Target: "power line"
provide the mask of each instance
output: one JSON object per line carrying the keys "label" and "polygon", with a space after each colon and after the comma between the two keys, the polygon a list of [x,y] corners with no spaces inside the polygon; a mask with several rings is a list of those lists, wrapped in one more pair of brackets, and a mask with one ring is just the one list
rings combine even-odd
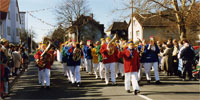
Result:
{"label": "power line", "polygon": [[35,16],[30,13],[28,13],[30,16],[36,19],[44,24],[48,25],[52,27],[57,27],[53,25],[48,23],[41,19]]}
{"label": "power line", "polygon": [[26,11],[26,13],[34,13],[37,12],[35,13],[48,10],[57,8],[57,6],[53,6],[55,7],[41,9],[29,11]]}

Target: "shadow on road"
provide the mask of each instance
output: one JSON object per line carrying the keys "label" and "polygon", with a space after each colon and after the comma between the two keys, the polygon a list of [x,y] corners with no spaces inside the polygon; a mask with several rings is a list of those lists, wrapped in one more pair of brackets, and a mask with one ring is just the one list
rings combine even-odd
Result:
{"label": "shadow on road", "polygon": [[[96,79],[95,79],[94,75],[89,75],[84,72],[81,72],[82,77],[82,87],[74,87],[69,84],[66,77],[63,76],[63,74],[62,67],[55,67],[57,66],[61,66],[60,64],[56,63],[55,62],[54,66],[51,71],[51,88],[49,89],[42,89],[38,83],[38,69],[33,65],[29,67],[28,72],[25,72],[16,83],[13,88],[14,89],[11,89],[10,97],[6,98],[7,99],[12,99],[10,100],[19,99],[24,99],[28,100],[33,99],[80,99],[90,99],[92,98],[98,100],[108,100],[111,98],[108,96],[119,97],[125,97],[127,96],[124,89],[124,84],[122,79],[117,79],[118,86],[109,86],[105,85],[104,80]],[[160,85],[157,86],[172,85],[188,85],[192,84],[196,85],[200,84],[197,82],[192,82],[188,81],[184,82],[179,80],[181,79],[175,76],[169,77],[162,75],[161,76],[161,81],[164,82]],[[149,90],[151,91],[141,91],[143,95],[167,94],[200,94],[200,92],[179,92],[169,91],[165,92],[159,91],[153,91]],[[103,95],[106,90],[102,91],[102,89],[108,88],[114,91],[110,91],[113,92],[122,92],[122,94],[118,95],[111,94],[107,95]],[[147,84],[145,80],[145,76],[143,76],[144,81],[141,81],[141,89],[143,86],[150,85],[155,85],[154,81],[153,80],[151,84]],[[114,87],[119,88],[120,86],[121,91],[115,91],[112,88],[116,88]],[[153,74],[152,73],[152,78],[154,78]]]}

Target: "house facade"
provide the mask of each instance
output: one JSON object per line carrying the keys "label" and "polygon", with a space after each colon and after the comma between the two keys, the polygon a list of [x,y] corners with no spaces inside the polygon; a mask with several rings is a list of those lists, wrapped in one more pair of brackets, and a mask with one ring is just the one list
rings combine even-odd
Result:
{"label": "house facade", "polygon": [[88,40],[92,40],[94,42],[99,41],[104,35],[104,25],[94,20],[92,14],[91,16],[87,16],[81,15],[77,20],[73,22],[71,26],[68,29],[67,27],[67,32],[66,36],[68,40],[69,39],[80,41],[81,40],[86,42]]}
{"label": "house facade", "polygon": [[[8,0],[9,3],[8,4],[4,4],[4,6],[7,6],[6,18],[1,18],[1,23],[2,21],[0,30],[1,34],[1,38],[4,38],[8,40],[13,43],[19,43],[20,41],[20,35],[21,29],[23,26],[21,23],[21,18],[20,14],[21,16],[19,9],[18,0]],[[25,14],[22,15],[24,15],[23,17],[24,19],[23,18],[24,24],[24,30],[25,28]],[[4,0],[0,0],[1,1],[6,1]]]}
{"label": "house facade", "polygon": [[119,38],[124,39],[122,40],[127,40],[128,38],[128,25],[126,21],[122,22],[113,22],[113,24],[107,29],[106,34],[108,36],[114,36],[114,34],[117,34]]}
{"label": "house facade", "polygon": [[[149,40],[149,37],[153,36],[154,37],[158,40],[160,41],[164,41],[168,39],[169,38],[179,38],[179,36],[176,27],[175,28],[174,23],[166,19],[162,18],[159,16],[148,17],[151,15],[145,15],[141,16],[139,15],[135,15],[132,20],[133,20],[133,22],[131,21],[129,22],[128,33],[128,39],[133,39],[136,43],[136,41],[146,39],[144,40]],[[133,27],[132,25],[133,23]]]}

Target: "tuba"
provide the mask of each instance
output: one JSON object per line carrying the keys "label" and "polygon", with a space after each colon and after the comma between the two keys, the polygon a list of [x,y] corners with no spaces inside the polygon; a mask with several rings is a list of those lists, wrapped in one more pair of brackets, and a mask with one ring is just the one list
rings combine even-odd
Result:
{"label": "tuba", "polygon": [[109,48],[109,51],[107,52],[109,56],[113,54],[114,54],[115,50],[114,48],[110,48],[110,44],[111,45],[113,41],[117,39],[117,34],[115,34],[111,41],[108,43],[107,48]]}
{"label": "tuba", "polygon": [[[53,47],[58,48],[58,46],[57,46],[51,41],[51,39],[48,39],[48,41],[45,41],[45,42],[48,42],[48,45],[47,48],[44,50],[44,52],[41,54],[41,57],[42,59],[38,60],[38,61],[36,61],[36,62],[39,68],[44,68],[48,62],[51,61],[51,58],[48,57],[52,55],[47,52],[52,49]],[[44,42],[44,41],[43,42]]]}
{"label": "tuba", "polygon": [[79,61],[81,58],[81,49],[76,47],[75,48],[73,51],[72,59],[75,61]]}

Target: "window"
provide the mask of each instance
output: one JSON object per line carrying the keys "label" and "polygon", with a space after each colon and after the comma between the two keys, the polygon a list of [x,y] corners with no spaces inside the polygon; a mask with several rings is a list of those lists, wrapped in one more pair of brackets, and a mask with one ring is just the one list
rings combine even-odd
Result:
{"label": "window", "polygon": [[19,29],[17,27],[16,32],[16,36],[19,36]]}
{"label": "window", "polygon": [[136,31],[136,37],[139,37],[140,34],[139,31],[140,30]]}
{"label": "window", "polygon": [[7,35],[11,35],[10,32],[11,34],[10,30],[10,27],[7,27]]}
{"label": "window", "polygon": [[136,25],[136,21],[134,19],[133,21],[133,25]]}
{"label": "window", "polygon": [[18,23],[18,14],[16,14],[16,20]]}

